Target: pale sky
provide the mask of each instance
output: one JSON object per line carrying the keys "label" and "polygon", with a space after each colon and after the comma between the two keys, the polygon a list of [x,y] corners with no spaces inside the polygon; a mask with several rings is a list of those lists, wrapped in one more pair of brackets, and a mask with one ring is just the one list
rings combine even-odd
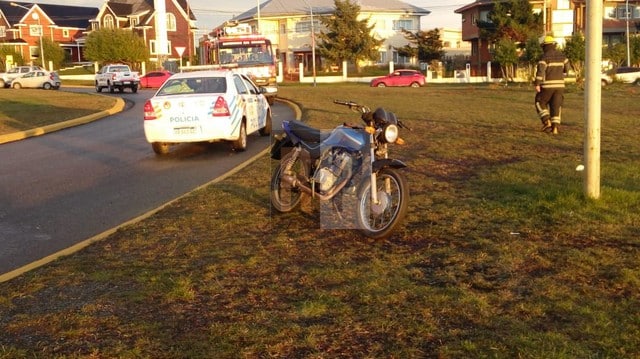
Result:
{"label": "pale sky", "polygon": [[[214,2],[210,0],[188,0],[197,19],[197,27],[204,33],[208,32],[225,21],[248,10],[257,6],[259,0],[242,0]],[[454,10],[475,1],[476,0],[402,0],[402,1],[431,11],[430,15],[422,17],[422,29],[425,30],[436,28],[461,28],[461,19],[459,14],[455,14]],[[26,2],[54,4],[97,7],[98,9],[104,2],[104,0],[20,0]],[[264,0],[259,3],[265,2]]]}

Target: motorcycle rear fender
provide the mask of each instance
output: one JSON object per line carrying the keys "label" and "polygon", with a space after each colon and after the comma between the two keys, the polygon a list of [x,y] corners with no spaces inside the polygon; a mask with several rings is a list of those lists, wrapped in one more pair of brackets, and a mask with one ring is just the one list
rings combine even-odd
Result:
{"label": "motorcycle rear fender", "polygon": [[376,160],[372,165],[372,171],[375,172],[387,167],[396,168],[398,169],[407,167],[407,165],[401,161],[396,159],[379,159],[381,160]]}
{"label": "motorcycle rear fender", "polygon": [[290,148],[294,146],[294,145],[290,138],[285,133],[282,137],[277,137],[271,148],[270,153],[272,159],[279,160],[282,158],[284,148]]}

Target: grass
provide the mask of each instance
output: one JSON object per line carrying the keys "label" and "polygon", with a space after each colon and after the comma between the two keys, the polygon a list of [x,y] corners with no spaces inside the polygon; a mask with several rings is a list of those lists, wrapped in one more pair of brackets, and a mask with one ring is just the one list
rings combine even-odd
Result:
{"label": "grass", "polygon": [[23,89],[19,90],[9,89],[0,89],[0,135],[44,126],[95,113],[101,110],[110,108],[114,105],[116,100],[110,97],[62,91],[48,91],[37,89]]}
{"label": "grass", "polygon": [[411,189],[409,214],[402,228],[386,241],[373,241],[347,230],[320,230],[318,204],[305,200],[300,211],[284,214],[272,213],[269,203],[269,180],[273,162],[265,156],[229,179],[195,192],[165,208],[151,218],[124,228],[100,243],[0,285],[0,358],[44,357],[73,358],[257,358],[274,357],[297,358],[640,358],[640,213],[639,160],[637,144],[638,88],[619,85],[603,90],[601,199],[584,198],[583,173],[575,171],[583,152],[583,93],[580,89],[568,88],[560,136],[540,133],[533,106],[533,92],[530,86],[430,86],[420,89],[373,89],[363,85],[281,86],[282,96],[297,102],[312,125],[328,128],[345,121],[358,122],[357,115],[331,103],[332,99],[347,99],[392,110],[413,130],[402,133],[408,145],[393,147],[392,153],[410,165],[406,172]]}

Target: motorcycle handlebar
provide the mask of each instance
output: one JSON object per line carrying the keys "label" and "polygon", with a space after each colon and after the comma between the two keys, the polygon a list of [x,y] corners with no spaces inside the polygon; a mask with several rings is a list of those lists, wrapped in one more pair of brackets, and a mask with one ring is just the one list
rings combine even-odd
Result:
{"label": "motorcycle handlebar", "polygon": [[[355,109],[362,113],[362,120],[366,123],[373,120],[373,114],[370,109],[366,106],[358,104],[352,101],[337,100],[332,101],[336,104],[347,106],[351,109]],[[399,120],[398,121],[398,127],[403,128],[410,130],[412,130]]]}
{"label": "motorcycle handlebar", "polygon": [[354,109],[361,113],[365,114],[370,112],[370,109],[366,106],[358,104],[352,101],[336,100],[332,101],[336,104],[347,106],[351,109]]}

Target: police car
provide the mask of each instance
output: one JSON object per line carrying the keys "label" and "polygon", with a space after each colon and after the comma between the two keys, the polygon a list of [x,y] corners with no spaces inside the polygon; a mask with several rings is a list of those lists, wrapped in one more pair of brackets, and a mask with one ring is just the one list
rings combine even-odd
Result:
{"label": "police car", "polygon": [[271,109],[262,91],[247,76],[228,70],[211,70],[180,73],[171,76],[144,106],[144,134],[156,154],[167,154],[171,145],[192,142],[206,142],[229,141],[235,151],[244,151],[247,147],[247,136],[256,132],[263,136],[271,134]]}

